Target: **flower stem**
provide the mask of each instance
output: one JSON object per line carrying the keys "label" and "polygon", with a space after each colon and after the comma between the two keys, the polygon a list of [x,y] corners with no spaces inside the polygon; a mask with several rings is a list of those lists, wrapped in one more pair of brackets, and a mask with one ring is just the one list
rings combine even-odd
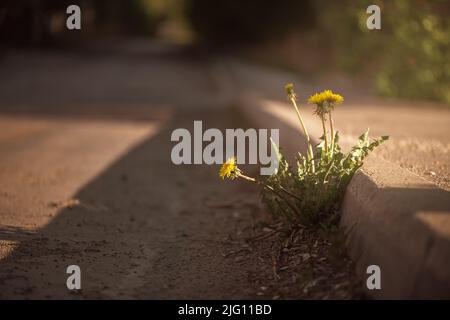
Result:
{"label": "flower stem", "polygon": [[307,140],[308,148],[309,160],[310,158],[312,166],[312,170],[313,174],[315,172],[314,155],[311,143],[309,134],[307,130],[301,115],[298,107],[296,103],[295,98],[292,98],[290,99],[295,109],[300,122],[305,135]]}
{"label": "flower stem", "polygon": [[[281,190],[282,191],[288,195],[300,201],[302,200],[299,197],[283,188],[282,186],[279,186]],[[266,187],[272,190],[273,191],[274,191],[273,188],[272,188],[268,186],[264,185]]]}
{"label": "flower stem", "polygon": [[[245,175],[241,173],[237,173],[237,176],[242,178],[248,181],[256,183],[261,185],[264,187],[265,187],[274,192],[275,190],[271,187],[264,184],[264,182],[257,180],[256,179]],[[302,200],[299,197],[280,186],[281,191],[282,191],[288,195],[298,200]]]}
{"label": "flower stem", "polygon": [[325,120],[324,115],[322,115],[320,116],[321,120],[323,129],[323,133],[325,145],[325,152],[328,157],[328,141],[327,132],[325,124]]}
{"label": "flower stem", "polygon": [[259,181],[254,178],[250,177],[247,176],[239,172],[238,174],[237,172],[237,176],[249,181],[257,183],[263,183]]}
{"label": "flower stem", "polygon": [[331,133],[331,157],[333,157],[334,151],[335,140],[335,136],[334,125],[332,117],[331,112],[329,112],[329,117]]}
{"label": "flower stem", "polygon": [[288,206],[295,214],[299,215],[299,211],[298,210],[289,200],[284,197],[279,193],[272,188],[272,187],[265,185],[262,186],[272,191],[276,196],[277,196],[285,202]]}

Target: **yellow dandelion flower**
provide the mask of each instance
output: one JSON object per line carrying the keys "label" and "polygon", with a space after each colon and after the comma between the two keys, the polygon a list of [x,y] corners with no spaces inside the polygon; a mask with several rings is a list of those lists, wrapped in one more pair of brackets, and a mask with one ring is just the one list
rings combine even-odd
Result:
{"label": "yellow dandelion flower", "polygon": [[331,90],[326,90],[322,92],[312,95],[308,100],[308,102],[312,104],[316,104],[317,107],[316,112],[317,114],[322,115],[331,111],[334,109],[335,105],[342,103],[344,99],[341,95],[333,93]]}
{"label": "yellow dandelion flower", "polygon": [[309,103],[316,104],[322,104],[326,102],[332,104],[339,104],[343,102],[344,100],[342,96],[338,94],[333,93],[331,90],[326,90],[320,93],[317,93],[311,96],[308,100]]}
{"label": "yellow dandelion flower", "polygon": [[231,157],[222,165],[219,171],[219,176],[223,179],[226,177],[230,179],[235,179],[240,171],[237,167],[236,163],[236,159],[235,157]]}

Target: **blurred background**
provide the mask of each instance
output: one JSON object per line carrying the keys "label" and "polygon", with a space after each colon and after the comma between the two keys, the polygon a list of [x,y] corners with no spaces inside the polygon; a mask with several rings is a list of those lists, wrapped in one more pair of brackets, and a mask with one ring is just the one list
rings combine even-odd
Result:
{"label": "blurred background", "polygon": [[[2,53],[13,47],[79,48],[92,42],[101,43],[118,37],[137,36],[199,48],[208,52],[224,52],[236,54],[258,62],[301,72],[310,77],[336,74],[357,79],[365,83],[377,94],[383,96],[436,101],[450,103],[450,63],[448,58],[450,51],[450,28],[449,24],[450,0],[411,0],[381,1],[377,0],[307,1],[288,0],[272,1],[249,0],[245,1],[171,0],[86,1],[64,0],[3,0],[0,6],[0,49]],[[82,32],[69,32],[65,27],[66,15],[65,10],[69,4],[78,4],[82,9]],[[382,12],[382,29],[370,31],[366,27],[367,14],[364,9],[371,4],[379,5]]]}

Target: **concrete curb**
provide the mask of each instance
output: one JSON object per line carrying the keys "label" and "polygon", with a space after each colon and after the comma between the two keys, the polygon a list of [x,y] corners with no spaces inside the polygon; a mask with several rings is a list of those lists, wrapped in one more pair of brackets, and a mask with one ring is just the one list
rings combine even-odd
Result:
{"label": "concrete curb", "polygon": [[[349,252],[357,267],[357,271],[365,280],[368,276],[365,271],[369,265],[378,265],[381,270],[381,290],[367,291],[372,297],[385,299],[450,298],[450,193],[395,164],[377,158],[372,154],[355,176],[347,189],[342,207],[342,215],[341,226],[347,230]],[[306,151],[306,142],[299,129],[291,120],[297,121],[292,110],[272,105],[266,101],[255,96],[243,95],[237,99],[236,108],[258,128],[280,128],[280,144],[286,154],[294,154],[298,151]],[[313,137],[318,137],[317,128],[313,128],[311,133]]]}

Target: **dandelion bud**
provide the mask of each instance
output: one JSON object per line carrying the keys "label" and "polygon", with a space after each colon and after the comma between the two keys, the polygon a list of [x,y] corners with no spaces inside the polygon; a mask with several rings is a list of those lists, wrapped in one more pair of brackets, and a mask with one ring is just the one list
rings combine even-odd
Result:
{"label": "dandelion bud", "polygon": [[296,95],[294,91],[294,87],[293,83],[289,83],[285,85],[285,90],[288,95],[288,98],[291,99],[296,99]]}

